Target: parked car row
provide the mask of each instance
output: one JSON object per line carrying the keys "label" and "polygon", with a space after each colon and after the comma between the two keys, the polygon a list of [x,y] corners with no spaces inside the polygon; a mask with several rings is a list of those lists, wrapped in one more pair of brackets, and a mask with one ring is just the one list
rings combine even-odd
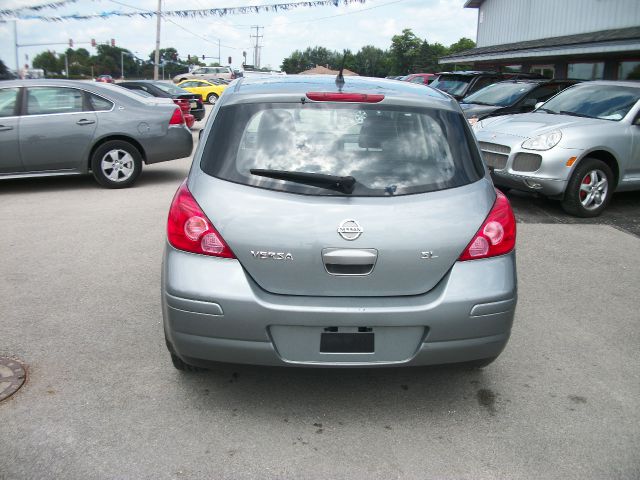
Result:
{"label": "parked car row", "polygon": [[186,127],[183,112],[171,100],[164,98],[144,97],[116,85],[62,80],[12,80],[0,83],[0,178],[83,174],[91,172],[100,185],[111,188],[120,188],[132,185],[141,173],[143,163],[150,164],[189,156],[193,145],[192,134]]}
{"label": "parked car row", "polygon": [[565,211],[576,216],[587,217],[598,216],[606,207],[615,191],[640,190],[640,82],[593,81],[575,84],[542,103],[531,113],[505,115],[478,120],[473,127],[487,165],[491,170],[494,183],[498,186],[532,192],[560,200]]}

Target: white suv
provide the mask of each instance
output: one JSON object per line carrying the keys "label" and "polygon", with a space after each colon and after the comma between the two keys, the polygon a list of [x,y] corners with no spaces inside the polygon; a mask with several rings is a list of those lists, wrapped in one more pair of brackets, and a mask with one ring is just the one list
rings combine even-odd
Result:
{"label": "white suv", "polygon": [[173,83],[179,83],[185,80],[192,79],[202,79],[206,80],[219,78],[229,80],[236,78],[230,66],[220,66],[218,67],[200,67],[190,72],[176,75],[173,79]]}

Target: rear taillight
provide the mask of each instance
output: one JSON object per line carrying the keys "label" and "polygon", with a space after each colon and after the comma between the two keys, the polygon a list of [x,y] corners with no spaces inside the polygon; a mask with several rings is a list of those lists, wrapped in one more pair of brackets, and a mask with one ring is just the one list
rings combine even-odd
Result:
{"label": "rear taillight", "polygon": [[305,95],[311,100],[316,101],[347,102],[370,103],[377,103],[382,101],[386,96],[379,94],[342,93],[340,92],[309,92]]}
{"label": "rear taillight", "polygon": [[167,231],[168,242],[176,249],[198,254],[228,258],[235,258],[234,254],[206,216],[191,194],[185,182],[183,182],[174,196],[169,213]]}
{"label": "rear taillight", "polygon": [[182,114],[182,112],[180,108],[176,108],[173,113],[169,123],[169,125],[180,125],[184,124],[184,118]]}
{"label": "rear taillight", "polygon": [[486,258],[506,254],[513,250],[515,246],[516,236],[516,224],[514,215],[509,202],[505,195],[501,192],[496,190],[497,196],[492,209],[480,228],[459,258],[460,261]]}
{"label": "rear taillight", "polygon": [[184,114],[185,113],[189,113],[190,111],[190,101],[185,99],[174,99],[174,103],[175,103],[180,107]]}

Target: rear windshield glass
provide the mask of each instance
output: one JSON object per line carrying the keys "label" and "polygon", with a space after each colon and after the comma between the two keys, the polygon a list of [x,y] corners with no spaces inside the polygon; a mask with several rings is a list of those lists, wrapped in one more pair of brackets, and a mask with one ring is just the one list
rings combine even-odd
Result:
{"label": "rear windshield glass", "polygon": [[473,78],[472,76],[451,75],[440,75],[438,79],[434,81],[431,85],[433,87],[446,92],[452,95],[462,95]]}
{"label": "rear windshield glass", "polygon": [[320,195],[345,195],[345,193],[314,186],[251,174],[250,169],[261,169],[354,177],[356,181],[353,196],[378,196],[420,193],[462,186],[479,179],[483,172],[474,142],[461,114],[443,110],[351,104],[319,103],[240,104],[221,108],[205,145],[201,162],[201,169],[210,175],[241,184],[287,192]]}
{"label": "rear windshield glass", "polygon": [[510,106],[531,90],[538,85],[531,83],[520,83],[500,82],[488,86],[466,97],[461,101],[464,103],[473,103],[482,105],[505,106]]}

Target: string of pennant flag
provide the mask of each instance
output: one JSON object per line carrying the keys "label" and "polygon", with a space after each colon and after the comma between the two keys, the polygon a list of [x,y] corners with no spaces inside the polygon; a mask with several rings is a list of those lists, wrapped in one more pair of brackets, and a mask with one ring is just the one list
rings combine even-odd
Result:
{"label": "string of pennant flag", "polygon": [[[308,0],[304,1],[271,4],[199,9],[171,10],[162,12],[163,17],[197,18],[214,16],[221,17],[226,15],[286,11],[298,8],[328,6],[334,6],[354,4],[364,4],[367,0]],[[106,19],[113,17],[134,17],[151,18],[157,14],[152,11],[135,11],[131,12],[115,11],[108,11],[91,14],[41,15],[37,15],[21,13],[25,9],[0,10],[0,17],[15,16],[21,19],[41,20],[48,22],[60,22],[70,20],[87,20],[99,18]],[[67,0],[31,7],[27,9],[38,11],[45,8],[58,8],[68,3],[73,3],[78,0]]]}

